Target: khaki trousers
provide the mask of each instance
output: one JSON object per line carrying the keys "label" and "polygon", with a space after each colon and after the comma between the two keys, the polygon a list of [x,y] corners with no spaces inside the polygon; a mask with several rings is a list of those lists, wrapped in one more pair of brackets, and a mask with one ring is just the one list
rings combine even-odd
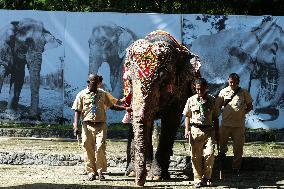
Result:
{"label": "khaki trousers", "polygon": [[203,129],[192,127],[191,128],[191,135],[190,139],[191,149],[191,157],[192,165],[194,176],[194,181],[197,182],[201,181],[202,177],[209,179],[211,178],[212,174],[212,170],[214,163],[214,150],[215,146],[214,135],[214,128],[207,128]]}
{"label": "khaki trousers", "polygon": [[85,122],[83,123],[82,134],[82,144],[85,167],[87,173],[98,172],[103,172],[107,171],[106,149],[106,144],[107,128],[106,123],[102,122],[103,123],[95,123]]}
{"label": "khaki trousers", "polygon": [[225,154],[228,150],[227,144],[228,144],[229,137],[231,137],[233,142],[233,153],[234,155],[232,164],[232,168],[235,169],[240,169],[241,167],[242,158],[243,152],[243,148],[245,140],[245,127],[231,127],[222,125],[220,131],[220,152],[221,154]]}

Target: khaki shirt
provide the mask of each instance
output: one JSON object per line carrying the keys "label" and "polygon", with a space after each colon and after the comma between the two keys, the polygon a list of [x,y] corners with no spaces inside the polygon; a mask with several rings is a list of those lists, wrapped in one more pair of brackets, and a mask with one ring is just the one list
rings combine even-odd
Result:
{"label": "khaki shirt", "polygon": [[[104,91],[105,90],[98,89],[98,90],[95,95],[93,92],[92,92],[87,88],[79,92],[79,93],[73,104],[72,109],[81,112],[81,117],[83,121],[100,122],[105,122],[106,120],[106,108],[108,108],[114,105],[115,98],[109,93]],[[94,112],[91,110],[95,107],[96,107],[96,111]]]}
{"label": "khaki shirt", "polygon": [[[235,127],[244,127],[245,125],[245,117],[247,104],[249,104],[253,102],[252,98],[247,90],[241,88],[238,92],[233,98],[224,108],[222,114],[222,125],[226,126]],[[218,96],[218,103],[219,107],[223,107],[225,100],[230,99],[234,93],[234,92],[229,86],[221,90]]]}
{"label": "khaki shirt", "polygon": [[[88,91],[88,87],[78,93],[76,96],[75,100],[74,101],[71,109],[75,110],[76,108],[77,101],[79,100],[79,96],[83,93],[87,91]],[[113,104],[117,104],[118,100],[118,99],[114,97],[108,92],[100,88],[97,89],[102,91],[107,93],[105,94],[109,97],[107,98],[110,98],[113,103]],[[106,107],[105,107],[106,109],[108,108]]]}
{"label": "khaki shirt", "polygon": [[187,100],[185,107],[183,111],[183,115],[190,118],[190,122],[191,124],[193,123],[203,125],[213,125],[213,121],[214,117],[218,117],[218,110],[217,105],[215,99],[215,97],[209,94],[207,94],[205,102],[200,102],[199,98],[197,94],[195,94]]}

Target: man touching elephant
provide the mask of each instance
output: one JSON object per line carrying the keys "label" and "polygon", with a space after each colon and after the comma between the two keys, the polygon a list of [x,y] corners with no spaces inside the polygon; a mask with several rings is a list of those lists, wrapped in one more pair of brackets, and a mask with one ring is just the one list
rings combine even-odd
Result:
{"label": "man touching elephant", "polygon": [[80,120],[82,121],[82,144],[84,155],[85,168],[88,175],[88,180],[92,181],[96,179],[96,175],[98,175],[98,179],[104,179],[103,173],[101,172],[106,171],[106,156],[105,152],[106,132],[106,108],[111,108],[109,109],[120,111],[124,110],[128,111],[132,111],[130,107],[125,107],[114,104],[113,100],[108,93],[102,90],[98,89],[99,77],[94,74],[90,74],[88,78],[88,88],[81,91],[72,108],[75,112],[73,126],[75,135],[78,135],[79,133],[78,125]]}

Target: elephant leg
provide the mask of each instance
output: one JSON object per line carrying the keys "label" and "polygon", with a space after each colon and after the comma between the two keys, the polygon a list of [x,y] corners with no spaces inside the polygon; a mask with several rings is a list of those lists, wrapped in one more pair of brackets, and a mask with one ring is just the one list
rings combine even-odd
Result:
{"label": "elephant leg", "polygon": [[127,150],[127,159],[126,170],[125,175],[127,175],[132,171],[134,171],[134,137],[133,128],[132,124],[128,124],[128,133]]}
{"label": "elephant leg", "polygon": [[25,65],[23,64],[19,64],[16,70],[11,74],[10,87],[10,97],[8,103],[7,109],[15,110],[18,108],[18,104],[21,91],[23,86],[25,73]]}
{"label": "elephant leg", "polygon": [[39,52],[40,53],[35,53],[27,62],[29,71],[30,79],[31,98],[30,115],[33,118],[38,118],[39,116],[39,95],[40,79],[40,75],[42,59],[41,53]]}
{"label": "elephant leg", "polygon": [[5,76],[6,69],[5,68],[3,65],[0,65],[0,94],[2,89],[2,88]]}
{"label": "elephant leg", "polygon": [[170,161],[170,156],[173,155],[173,150],[172,150],[174,142],[176,135],[176,133],[180,123],[180,116],[178,112],[180,112],[178,110],[173,108],[171,112],[164,115],[161,120],[161,132],[157,149],[153,163],[152,162],[151,172],[153,176],[158,176],[162,178],[163,179],[169,179],[170,177],[169,173],[168,172]]}

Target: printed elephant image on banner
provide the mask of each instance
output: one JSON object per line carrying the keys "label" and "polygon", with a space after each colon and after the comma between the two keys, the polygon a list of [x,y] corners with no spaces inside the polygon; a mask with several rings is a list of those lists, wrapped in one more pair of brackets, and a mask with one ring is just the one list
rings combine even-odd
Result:
{"label": "printed elephant image on banner", "polygon": [[185,15],[183,19],[183,41],[192,51],[200,56],[202,64],[201,71],[201,75],[211,82],[211,92],[216,95],[226,84],[229,73],[235,72],[239,74],[241,79],[241,86],[248,89],[252,96],[254,101],[254,109],[247,117],[246,122],[246,126],[252,128],[284,128],[283,123],[284,119],[284,34],[283,30],[284,24],[284,17],[262,16],[225,16],[203,15]]}
{"label": "printed elephant image on banner", "polygon": [[127,28],[122,27],[117,25],[102,25],[98,26],[95,26],[92,31],[89,41],[90,54],[89,55],[89,73],[98,73],[99,68],[101,67],[103,63],[107,63],[109,67],[110,71],[110,84],[111,90],[114,96],[118,98],[122,98],[122,90],[123,86],[122,81],[122,68],[123,62],[125,55],[125,49],[132,43],[137,39],[137,37],[134,32]]}
{"label": "printed elephant image on banner", "polygon": [[[53,72],[48,72],[47,68],[42,67],[44,54],[46,50],[56,48],[62,45],[62,41],[54,36],[44,25],[42,21],[29,17],[17,20],[13,20],[4,27],[1,28],[0,39],[0,87],[1,91],[0,106],[0,119],[7,121],[18,121],[29,122],[32,120],[38,120],[46,122],[57,122],[62,116],[63,103],[59,104],[63,99],[63,94],[62,90],[63,86],[63,70],[60,64],[63,64],[63,58],[58,59],[58,69],[51,68],[55,71]],[[53,97],[54,98],[61,101],[55,103]],[[58,105],[53,107],[56,103]]]}
{"label": "printed elephant image on banner", "polygon": [[[65,61],[64,73],[65,89],[65,98],[64,117],[70,120],[73,116],[74,112],[71,110],[71,106],[78,92],[86,87],[86,77],[88,73],[94,73],[103,76],[103,86],[104,90],[109,91],[115,98],[123,98],[123,82],[122,78],[123,70],[123,64],[125,59],[127,47],[140,38],[144,38],[148,33],[157,29],[165,30],[170,33],[179,40],[181,40],[180,21],[181,17],[178,15],[150,14],[139,14],[133,13],[129,14],[121,13],[67,13],[66,30],[66,34]],[[120,123],[124,115],[124,112],[107,111],[107,123]],[[80,22],[80,27],[77,26]]]}

